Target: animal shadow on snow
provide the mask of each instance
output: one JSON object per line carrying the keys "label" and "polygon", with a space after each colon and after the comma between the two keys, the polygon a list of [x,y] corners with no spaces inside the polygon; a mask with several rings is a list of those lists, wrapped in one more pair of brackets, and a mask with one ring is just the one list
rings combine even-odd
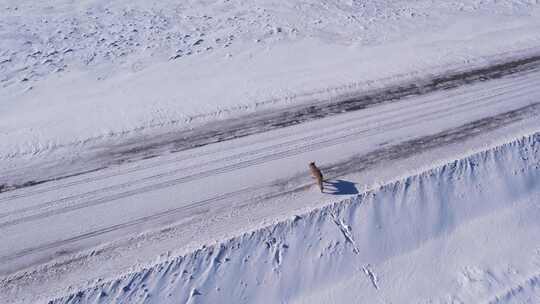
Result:
{"label": "animal shadow on snow", "polygon": [[324,182],[324,193],[332,194],[337,195],[352,195],[360,193],[356,187],[355,183],[343,180],[329,180]]}

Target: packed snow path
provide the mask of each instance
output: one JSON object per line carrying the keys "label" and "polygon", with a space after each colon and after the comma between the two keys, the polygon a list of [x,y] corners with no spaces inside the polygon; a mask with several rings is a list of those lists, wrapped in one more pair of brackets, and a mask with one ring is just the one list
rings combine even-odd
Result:
{"label": "packed snow path", "polygon": [[[3,0],[0,9],[0,267],[0,303],[108,303],[215,303],[228,298],[231,302],[390,303],[492,303],[539,302],[538,204],[540,0],[378,0],[288,0],[159,0],[67,0],[35,1]],[[316,190],[306,168],[314,160],[329,180],[324,195]]]}
{"label": "packed snow path", "polygon": [[401,179],[345,200],[340,201],[199,249],[183,256],[173,256],[106,281],[95,281],[87,287],[57,298],[51,303],[222,303],[385,303],[537,303],[540,298],[539,280],[540,274],[539,222],[540,210],[540,133],[536,133],[424,172]]}
{"label": "packed snow path", "polygon": [[106,168],[117,164],[155,157],[166,153],[183,151],[222,141],[248,136],[348,112],[357,111],[395,101],[407,97],[426,94],[437,91],[447,90],[464,85],[496,79],[515,74],[521,74],[540,70],[540,56],[532,56],[503,62],[485,67],[415,80],[363,93],[358,96],[349,97],[339,101],[314,103],[310,103],[273,111],[263,111],[246,116],[210,123],[191,129],[159,134],[159,136],[141,136],[132,138],[128,141],[119,140],[95,147],[90,146],[86,148],[82,155],[75,156],[70,164],[66,164],[65,160],[50,161],[43,165],[43,161],[38,158],[38,164],[33,166],[31,160],[23,167],[17,166],[13,169],[5,169],[0,177],[0,192],[58,180]]}
{"label": "packed snow path", "polygon": [[[312,206],[309,201],[327,201],[357,193],[364,188],[358,181],[373,182],[369,177],[354,178],[355,174],[375,171],[387,164],[435,149],[448,147],[500,131],[518,125],[520,130],[539,128],[540,100],[540,72],[534,68],[522,72],[483,82],[479,82],[417,96],[408,97],[356,111],[330,116],[296,125],[191,149],[118,165],[85,174],[6,192],[0,194],[0,243],[10,245],[0,247],[0,275],[11,275],[28,267],[49,262],[54,264],[33,274],[33,282],[39,282],[41,273],[60,267],[71,275],[63,275],[62,279],[45,286],[52,294],[70,279],[75,286],[81,286],[87,280],[113,276],[132,267],[134,262],[147,263],[161,253],[188,249],[244,229],[258,218],[269,220]],[[317,193],[307,172],[307,164],[314,159],[334,185],[324,194]],[[88,266],[102,249],[87,251],[97,246],[121,249],[99,267]],[[84,277],[73,268],[81,261],[88,261]],[[24,274],[9,278],[10,285],[28,279]],[[176,237],[169,239],[164,231],[168,231]],[[404,174],[398,166],[392,171]]]}

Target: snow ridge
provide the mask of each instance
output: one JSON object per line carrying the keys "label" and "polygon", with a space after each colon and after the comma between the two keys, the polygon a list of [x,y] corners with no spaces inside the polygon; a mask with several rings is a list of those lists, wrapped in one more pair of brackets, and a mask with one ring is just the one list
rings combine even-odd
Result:
{"label": "snow ridge", "polygon": [[[537,284],[538,263],[518,271],[510,272],[499,269],[500,265],[477,265],[470,268],[491,275],[496,283],[471,292],[472,284],[459,283],[460,269],[467,269],[474,261],[456,257],[456,249],[444,247],[482,221],[495,222],[509,212],[524,210],[523,214],[531,214],[528,222],[521,216],[519,225],[536,225],[537,206],[539,194],[537,185],[540,180],[540,132],[526,137],[396,182],[293,218],[216,244],[204,247],[192,253],[149,266],[104,283],[94,284],[88,288],[57,299],[51,303],[215,303],[225,299],[234,303],[325,302],[330,292],[336,302],[360,298],[367,300],[384,299],[397,299],[410,289],[414,302],[431,301],[445,303],[448,299],[468,303],[491,297],[493,303],[508,303],[504,299],[520,292],[523,287],[513,287],[516,281],[524,280],[534,293]],[[401,281],[422,266],[418,261],[401,264],[401,260],[430,250],[434,246],[431,259],[424,259],[448,267],[415,278],[413,287]],[[454,283],[426,289],[415,294],[414,289],[439,280],[447,280]],[[518,262],[525,259],[507,255],[508,269],[521,268]],[[491,249],[494,256],[502,244],[496,244]],[[402,270],[392,263],[406,267],[411,264],[412,270]],[[521,249],[524,253],[528,252],[527,244],[536,242],[532,239]],[[365,265],[358,269],[352,265]],[[475,243],[484,242],[479,238]],[[512,214],[509,219],[517,218]]]}

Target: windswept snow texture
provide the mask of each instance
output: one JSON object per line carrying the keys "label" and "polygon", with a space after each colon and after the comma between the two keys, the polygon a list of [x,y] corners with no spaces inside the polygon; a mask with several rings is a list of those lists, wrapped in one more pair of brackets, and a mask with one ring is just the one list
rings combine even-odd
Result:
{"label": "windswept snow texture", "polygon": [[165,128],[185,128],[193,124],[264,108],[339,98],[344,94],[354,93],[453,69],[469,69],[474,66],[484,66],[519,53],[528,53],[540,47],[540,6],[538,0],[459,0],[455,1],[363,0],[338,1],[218,0],[155,1],[137,0],[31,1],[3,0],[0,9],[0,160],[54,151],[62,147],[84,147],[110,139],[117,140],[144,132],[163,132]]}
{"label": "windswept snow texture", "polygon": [[[23,1],[3,0],[0,7],[0,303],[326,303],[540,303],[540,98],[540,0],[288,0],[78,0]],[[306,173],[306,163],[316,160],[328,179],[328,192],[311,191],[312,181]],[[508,144],[517,137],[534,134]]]}
{"label": "windswept snow texture", "polygon": [[55,299],[54,303],[354,303],[538,303],[540,299],[540,155],[540,134],[536,134],[405,179],[291,219],[196,251],[123,276],[108,282],[98,283],[63,298]]}

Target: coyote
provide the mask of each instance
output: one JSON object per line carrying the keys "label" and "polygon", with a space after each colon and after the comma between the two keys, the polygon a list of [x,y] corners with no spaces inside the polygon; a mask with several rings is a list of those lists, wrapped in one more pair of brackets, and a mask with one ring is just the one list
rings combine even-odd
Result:
{"label": "coyote", "polygon": [[316,166],[314,162],[310,162],[309,166],[311,173],[313,176],[317,181],[317,183],[322,193],[323,191],[323,176],[321,170]]}

